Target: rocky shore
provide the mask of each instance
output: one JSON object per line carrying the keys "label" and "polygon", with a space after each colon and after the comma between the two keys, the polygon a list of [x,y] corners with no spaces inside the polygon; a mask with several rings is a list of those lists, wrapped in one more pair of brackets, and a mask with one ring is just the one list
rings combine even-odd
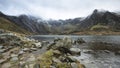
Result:
{"label": "rocky shore", "polygon": [[[86,67],[82,64],[76,59],[73,57],[79,55],[80,57],[81,51],[79,48],[75,48],[74,45],[75,44],[79,44],[84,43],[84,40],[80,39],[76,41],[73,41],[73,40],[69,38],[65,38],[61,39],[60,38],[56,39],[51,42],[44,41],[40,41],[32,39],[30,39],[24,36],[24,35],[13,33],[1,33],[0,36],[0,68],[84,68]],[[36,54],[33,53],[36,52],[38,51],[38,53]],[[41,50],[44,49],[44,51]],[[39,51],[40,50],[42,51]],[[40,52],[42,53],[39,53]]]}

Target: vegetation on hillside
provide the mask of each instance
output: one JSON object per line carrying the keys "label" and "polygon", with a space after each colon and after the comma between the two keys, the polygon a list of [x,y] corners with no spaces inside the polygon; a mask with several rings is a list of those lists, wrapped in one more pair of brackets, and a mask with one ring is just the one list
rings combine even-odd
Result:
{"label": "vegetation on hillside", "polygon": [[89,29],[95,31],[101,31],[108,30],[110,28],[108,26],[100,25],[102,24],[98,24],[93,26]]}
{"label": "vegetation on hillside", "polygon": [[0,29],[4,29],[6,31],[11,31],[19,33],[28,34],[29,34],[31,33],[22,28],[16,25],[10,21],[2,17],[0,17]]}

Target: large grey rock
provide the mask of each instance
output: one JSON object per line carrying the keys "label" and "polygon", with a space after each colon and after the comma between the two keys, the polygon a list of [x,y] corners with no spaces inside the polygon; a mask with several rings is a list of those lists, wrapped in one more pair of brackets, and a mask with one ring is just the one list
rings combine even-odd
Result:
{"label": "large grey rock", "polygon": [[68,58],[70,62],[76,62],[77,60],[78,59],[74,58],[74,56],[67,56],[67,58]]}
{"label": "large grey rock", "polygon": [[70,48],[70,50],[73,56],[74,55],[80,55],[81,54],[81,50],[78,48]]}
{"label": "large grey rock", "polygon": [[41,48],[42,47],[42,43],[40,42],[36,42],[32,44],[36,46],[34,47]]}
{"label": "large grey rock", "polygon": [[62,39],[58,40],[53,43],[49,45],[48,49],[56,49],[60,47],[63,47],[68,49],[72,47],[72,43],[73,43],[71,38],[65,37]]}

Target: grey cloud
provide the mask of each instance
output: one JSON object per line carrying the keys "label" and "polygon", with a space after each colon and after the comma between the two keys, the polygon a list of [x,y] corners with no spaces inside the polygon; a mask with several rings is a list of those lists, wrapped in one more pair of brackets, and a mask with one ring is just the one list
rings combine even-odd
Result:
{"label": "grey cloud", "polygon": [[60,19],[73,18],[77,17],[86,16],[91,13],[94,9],[103,9],[111,11],[120,11],[120,6],[119,8],[120,4],[119,5],[120,1],[120,0],[0,0],[0,11],[2,11],[7,14],[14,15],[25,14],[29,14],[39,16],[46,18]]}

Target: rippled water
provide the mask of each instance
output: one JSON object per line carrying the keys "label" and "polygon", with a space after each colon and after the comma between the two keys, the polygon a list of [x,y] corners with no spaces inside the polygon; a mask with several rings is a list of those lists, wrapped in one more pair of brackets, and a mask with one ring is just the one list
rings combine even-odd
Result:
{"label": "rippled water", "polygon": [[93,44],[95,45],[100,45],[102,46],[111,45],[114,47],[111,49],[115,48],[115,47],[120,45],[120,36],[116,36],[112,35],[108,36],[100,36],[86,35],[87,36],[83,35],[81,36],[75,35],[35,35],[37,36],[32,36],[32,38],[33,38],[44,41],[51,41],[55,39],[57,37],[61,38],[66,37],[70,37],[74,40],[79,38],[83,38],[86,42],[86,43],[80,45],[76,45],[76,47],[81,49],[81,56],[77,56],[74,58],[77,58],[80,62],[86,66],[86,68],[120,68],[120,55],[116,55],[115,52],[106,50],[105,49],[103,50],[99,50],[95,49],[98,51],[95,51],[89,48],[90,45],[92,45],[91,42],[100,42],[111,43],[109,44],[99,43]]}
{"label": "rippled water", "polygon": [[36,36],[31,36],[31,37],[41,40],[45,40],[49,41],[54,39],[57,38],[69,37],[73,39],[73,40],[78,38],[82,38],[87,42],[96,41],[97,43],[97,41],[101,42],[99,41],[103,42],[101,41],[105,42],[116,43],[120,43],[120,36],[111,35],[107,36],[102,36],[88,35],[81,35],[83,36],[75,35],[34,35]]}

